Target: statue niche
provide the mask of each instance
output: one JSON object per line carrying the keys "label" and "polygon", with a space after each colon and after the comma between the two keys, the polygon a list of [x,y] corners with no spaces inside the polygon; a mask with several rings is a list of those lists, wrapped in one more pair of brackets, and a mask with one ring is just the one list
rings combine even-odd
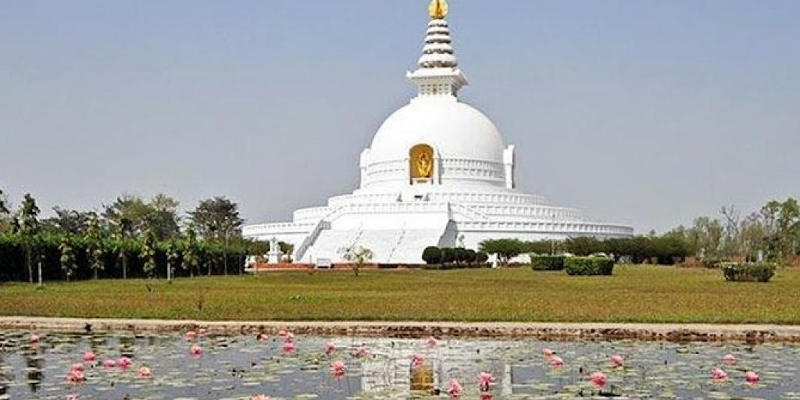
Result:
{"label": "statue niche", "polygon": [[419,182],[426,182],[432,180],[434,169],[434,151],[431,146],[424,144],[419,144],[411,148],[409,156],[410,164],[410,178],[412,183]]}

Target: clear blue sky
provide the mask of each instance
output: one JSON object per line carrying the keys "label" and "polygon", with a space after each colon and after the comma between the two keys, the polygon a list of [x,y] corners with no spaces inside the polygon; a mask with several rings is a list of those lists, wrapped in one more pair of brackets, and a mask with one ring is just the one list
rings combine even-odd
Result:
{"label": "clear blue sky", "polygon": [[[161,191],[174,196],[188,209],[202,198],[223,193],[238,202],[248,222],[286,220],[295,207],[322,204],[328,196],[351,191],[358,183],[358,157],[383,119],[415,93],[403,76],[418,58],[426,25],[427,0],[185,1],[46,1],[0,1],[0,185],[17,205],[23,193],[32,192],[45,210],[55,205],[81,209],[96,208],[124,191],[149,196]],[[497,123],[508,142],[517,145],[521,188],[550,197],[555,203],[583,208],[591,217],[628,223],[643,231],[690,223],[696,215],[714,215],[724,203],[751,211],[769,199],[800,195],[800,1],[705,0],[627,1],[451,0],[451,23],[459,59],[472,84],[462,92],[462,99],[482,109]]]}

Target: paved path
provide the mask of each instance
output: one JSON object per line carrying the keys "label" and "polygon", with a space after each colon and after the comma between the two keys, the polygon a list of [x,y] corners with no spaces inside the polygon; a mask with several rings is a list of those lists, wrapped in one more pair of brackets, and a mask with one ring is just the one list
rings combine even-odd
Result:
{"label": "paved path", "polygon": [[105,332],[110,331],[177,332],[203,327],[211,333],[226,334],[254,334],[258,332],[274,333],[283,328],[299,334],[398,337],[426,337],[431,335],[449,337],[534,337],[544,339],[581,339],[585,338],[690,341],[711,341],[732,340],[754,342],[774,341],[791,342],[800,342],[800,326],[766,325],[667,324],[601,323],[522,323],[500,322],[472,323],[448,322],[395,322],[343,321],[337,322],[315,321],[204,321],[180,320],[102,319],[20,317],[0,317],[0,329],[16,329],[42,332],[51,331],[71,332],[87,330]]}

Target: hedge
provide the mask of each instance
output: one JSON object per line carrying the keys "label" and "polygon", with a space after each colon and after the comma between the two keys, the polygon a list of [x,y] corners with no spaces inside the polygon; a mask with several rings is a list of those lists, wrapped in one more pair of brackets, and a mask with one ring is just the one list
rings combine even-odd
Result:
{"label": "hedge", "polygon": [[725,265],[721,268],[724,276],[727,281],[744,282],[768,282],[775,274],[776,264],[771,263],[762,262],[758,263],[743,263],[729,264]]}
{"label": "hedge", "polygon": [[530,255],[532,270],[543,271],[559,271],[565,269],[565,256],[539,255]]}
{"label": "hedge", "polygon": [[613,259],[601,257],[569,257],[565,259],[565,267],[567,274],[572,275],[594,276],[601,275],[612,275],[615,262]]}
{"label": "hedge", "polygon": [[[200,264],[191,271],[183,267],[182,256],[172,265],[174,276],[204,275],[209,274],[219,275],[223,273],[224,258],[227,257],[228,272],[232,274],[240,273],[248,251],[238,246],[231,246],[226,250],[218,243],[200,242],[197,251]],[[138,240],[127,241],[122,243],[110,240],[102,241],[104,269],[99,271],[100,279],[113,279],[122,277],[122,263],[117,248],[124,248],[127,256],[127,278],[146,278],[143,266],[142,245]],[[10,234],[0,234],[0,281],[28,281],[28,273],[25,257],[25,247],[21,236]],[[42,273],[44,281],[61,280],[66,279],[61,267],[59,244],[64,236],[58,235],[43,234],[35,237],[32,243],[34,260],[32,267],[36,281],[38,259],[42,261]],[[94,271],[90,268],[87,253],[87,243],[81,237],[70,237],[69,242],[75,254],[77,267],[71,279],[76,280],[93,278]],[[167,243],[159,243],[155,255],[156,263],[155,276],[166,277],[167,255]]]}

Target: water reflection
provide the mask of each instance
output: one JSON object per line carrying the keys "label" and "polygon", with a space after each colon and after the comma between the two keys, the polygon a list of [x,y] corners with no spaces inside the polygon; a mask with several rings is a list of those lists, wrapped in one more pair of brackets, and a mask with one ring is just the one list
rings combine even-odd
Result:
{"label": "water reflection", "polygon": [[[800,346],[784,344],[749,346],[738,344],[691,344],[620,342],[542,342],[534,340],[443,340],[433,347],[420,340],[411,340],[299,337],[295,339],[297,350],[291,356],[283,351],[283,339],[274,337],[260,343],[251,336],[225,336],[199,337],[190,344],[181,335],[85,334],[48,334],[34,348],[27,342],[28,332],[0,331],[0,395],[9,398],[63,399],[67,394],[79,394],[81,399],[135,398],[244,399],[263,393],[275,399],[287,399],[312,395],[321,400],[417,398],[444,391],[451,380],[458,380],[464,388],[463,398],[478,398],[478,374],[486,371],[495,377],[489,391],[496,399],[580,397],[619,395],[631,398],[657,397],[662,398],[735,397],[786,398],[800,392],[798,359]],[[76,385],[67,382],[66,375],[87,350],[97,354],[98,362],[85,364],[86,383]],[[552,348],[566,362],[562,368],[554,368],[541,353],[544,347]],[[103,366],[103,360],[129,357],[134,361],[130,369]],[[609,379],[603,388],[595,387],[587,378],[594,371],[602,371]],[[716,383],[709,375],[713,367],[725,368],[730,378]],[[745,384],[744,375],[749,369],[758,372],[763,380],[755,386]],[[330,367],[336,360],[344,363],[346,374],[342,377],[333,376]],[[625,368],[614,368],[608,363],[612,354],[621,355],[625,361]],[[723,355],[733,353],[739,358],[736,365],[721,365]],[[136,371],[144,365],[152,370],[153,378],[139,378]],[[324,354],[324,345],[333,339],[338,350],[331,355]],[[202,356],[192,357],[188,352],[192,343],[203,348]],[[355,357],[356,349],[369,351]]]}

